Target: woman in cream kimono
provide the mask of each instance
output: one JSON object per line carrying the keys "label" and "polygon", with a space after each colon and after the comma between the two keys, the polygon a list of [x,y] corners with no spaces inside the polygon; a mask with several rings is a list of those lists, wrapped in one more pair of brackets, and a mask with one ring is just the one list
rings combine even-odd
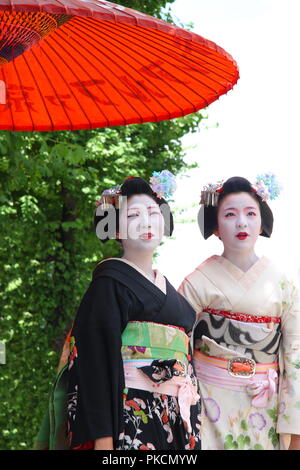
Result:
{"label": "woman in cream kimono", "polygon": [[259,235],[270,237],[273,225],[273,215],[265,200],[269,197],[268,188],[259,183],[256,187],[243,178],[235,177],[226,181],[223,186],[211,185],[202,192],[199,220],[202,233],[205,239],[214,233],[223,242],[224,250],[222,256],[212,256],[197,267],[194,272],[185,278],[179,289],[196,311],[197,319],[194,335],[194,362],[199,384],[202,403],[202,449],[242,449],[247,450],[300,449],[300,316],[297,289],[266,257],[258,258],[255,253],[255,243]]}

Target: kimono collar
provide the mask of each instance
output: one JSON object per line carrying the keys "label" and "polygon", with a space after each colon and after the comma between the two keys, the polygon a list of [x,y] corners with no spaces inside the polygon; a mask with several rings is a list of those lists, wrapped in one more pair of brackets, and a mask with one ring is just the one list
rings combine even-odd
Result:
{"label": "kimono collar", "polygon": [[148,280],[154,284],[157,287],[165,294],[166,294],[166,280],[164,276],[156,269],[154,271],[155,275],[155,279],[154,282],[150,279],[144,271],[134,263],[126,259],[122,258],[109,258],[107,259],[102,261],[100,264],[103,262],[108,260],[108,259],[113,260],[117,260],[129,265],[139,272],[141,274]]}

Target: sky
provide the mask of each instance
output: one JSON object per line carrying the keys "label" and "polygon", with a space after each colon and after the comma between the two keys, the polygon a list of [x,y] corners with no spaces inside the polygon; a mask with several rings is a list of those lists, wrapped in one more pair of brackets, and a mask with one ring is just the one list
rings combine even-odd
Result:
{"label": "sky", "polygon": [[[300,63],[299,58],[300,30],[298,24],[300,13],[300,0],[211,0],[176,0],[172,6],[172,12],[182,23],[194,23],[193,31],[217,44],[230,53],[239,66],[240,78],[233,90],[209,106],[203,113],[208,116],[202,123],[200,132],[184,137],[182,144],[186,151],[186,162],[198,162],[199,168],[191,170],[177,180],[178,189],[174,195],[174,206],[190,207],[186,217],[196,219],[199,206],[191,207],[193,203],[198,203],[202,186],[209,182],[215,182],[233,176],[243,176],[254,182],[257,174],[269,172],[275,173],[283,188],[278,199],[269,203],[275,217],[274,230],[270,240],[260,236],[257,245],[257,254],[268,256],[293,277],[298,272],[300,265],[300,242],[299,186],[300,171],[299,167],[300,145],[299,141],[300,79]],[[213,236],[205,242],[201,236],[196,222],[175,225],[174,238],[167,240],[159,249],[156,265],[168,278],[175,287],[200,263],[213,254],[222,254],[222,243]]]}

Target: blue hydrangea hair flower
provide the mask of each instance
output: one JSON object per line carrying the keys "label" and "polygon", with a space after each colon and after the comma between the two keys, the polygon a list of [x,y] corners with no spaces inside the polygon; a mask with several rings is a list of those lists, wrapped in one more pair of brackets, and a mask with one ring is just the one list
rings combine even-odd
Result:
{"label": "blue hydrangea hair flower", "polygon": [[259,196],[265,201],[269,199],[272,200],[276,199],[279,195],[282,189],[282,187],[276,178],[275,174],[271,173],[265,173],[257,176],[255,181],[254,188]]}
{"label": "blue hydrangea hair flower", "polygon": [[153,172],[150,181],[150,185],[152,189],[157,195],[160,198],[169,199],[173,194],[177,188],[175,176],[168,170],[164,170],[160,172]]}

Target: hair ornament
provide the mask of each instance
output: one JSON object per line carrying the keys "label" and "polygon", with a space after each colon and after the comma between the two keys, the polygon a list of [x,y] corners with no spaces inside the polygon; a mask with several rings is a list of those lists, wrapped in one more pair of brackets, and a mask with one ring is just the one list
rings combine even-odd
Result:
{"label": "hair ornament", "polygon": [[256,182],[252,186],[255,192],[261,197],[263,201],[267,201],[268,199],[272,200],[276,199],[279,195],[281,191],[282,187],[276,179],[275,174],[271,173],[264,173],[256,177]]}
{"label": "hair ornament", "polygon": [[100,206],[102,210],[107,210],[113,205],[118,209],[120,205],[120,201],[119,200],[121,193],[121,187],[120,185],[116,185],[103,191],[99,201],[96,201],[95,205],[98,207]]}
{"label": "hair ornament", "polygon": [[164,170],[160,172],[153,172],[150,181],[150,186],[153,191],[157,196],[159,198],[169,199],[173,194],[177,188],[175,176],[168,170]]}
{"label": "hair ornament", "polygon": [[214,184],[210,183],[203,187],[201,194],[200,204],[202,204],[206,206],[217,206],[219,195],[222,192],[223,188],[223,181],[221,181]]}
{"label": "hair ornament", "polygon": [[[152,176],[150,179],[150,186],[151,188],[158,198],[170,198],[176,189],[177,188],[175,177],[172,173],[167,170],[164,170],[160,172],[153,172]],[[95,202],[97,208],[100,206],[102,210],[107,210],[113,205],[118,209],[120,208],[122,191],[121,192],[122,185],[116,185],[112,187],[104,190],[99,200]],[[125,181],[136,178],[134,176],[130,176],[126,178],[125,177]]]}

